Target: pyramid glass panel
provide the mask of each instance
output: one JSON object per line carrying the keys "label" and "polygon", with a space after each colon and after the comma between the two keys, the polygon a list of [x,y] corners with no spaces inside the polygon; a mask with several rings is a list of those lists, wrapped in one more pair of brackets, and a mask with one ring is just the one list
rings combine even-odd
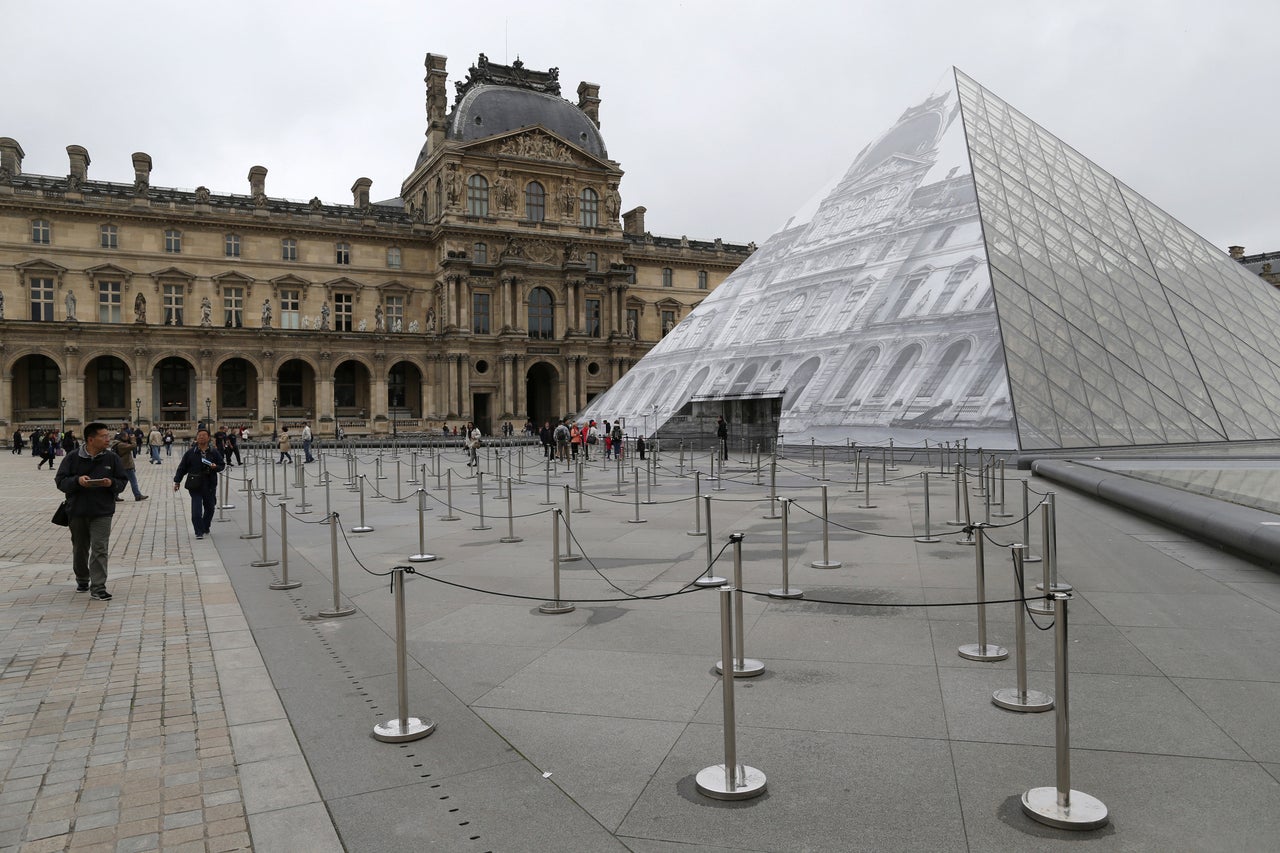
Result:
{"label": "pyramid glass panel", "polygon": [[1179,444],[1280,438],[1280,294],[1169,215],[969,77],[958,71],[857,154],[850,165],[583,414],[600,419],[625,419],[628,431],[651,433],[717,413],[745,412],[744,402],[774,400],[778,431],[789,442],[894,442],[906,445],[968,437],[972,444],[1029,450]]}

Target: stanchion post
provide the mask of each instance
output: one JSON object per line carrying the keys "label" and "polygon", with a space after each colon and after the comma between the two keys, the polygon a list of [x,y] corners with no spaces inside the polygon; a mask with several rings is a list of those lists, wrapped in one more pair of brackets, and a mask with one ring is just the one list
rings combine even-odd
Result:
{"label": "stanchion post", "polygon": [[1056,492],[1050,491],[1046,494],[1042,511],[1044,515],[1044,536],[1043,547],[1046,570],[1045,580],[1035,588],[1042,591],[1061,592],[1068,592],[1072,590],[1072,585],[1059,580],[1056,541]]}
{"label": "stanchion post", "polygon": [[803,597],[803,591],[789,587],[789,567],[790,563],[789,546],[789,507],[792,499],[784,497],[780,499],[782,514],[781,532],[782,570],[782,587],[768,591],[771,598],[795,599]]}
{"label": "stanchion post", "polygon": [[269,589],[276,590],[287,590],[301,587],[301,581],[295,580],[291,581],[289,577],[288,558],[288,542],[287,525],[288,513],[286,504],[282,501],[279,506],[280,512],[280,534],[281,540],[280,551],[281,579],[268,584]]}
{"label": "stanchion post", "polygon": [[[741,764],[737,761],[734,692],[734,678],[722,676],[724,747],[724,763],[707,767],[697,773],[695,777],[696,788],[702,795],[719,800],[742,800],[758,796],[766,791],[767,781],[764,773],[755,768]],[[733,620],[731,612],[732,587],[724,586],[720,591],[721,643],[721,660],[730,660],[733,653]]]}
{"label": "stanchion post", "polygon": [[492,529],[485,522],[483,491],[483,472],[477,469],[475,474],[477,487],[478,507],[478,522],[472,529],[478,531],[482,531]]}
{"label": "stanchion post", "polygon": [[252,497],[253,495],[253,478],[248,478],[248,486],[249,496],[246,502],[247,518],[248,526],[247,533],[241,534],[238,538],[247,540],[259,538],[259,534],[254,534]]}
{"label": "stanchion post", "polygon": [[333,522],[330,526],[331,574],[331,580],[333,596],[333,608],[319,611],[318,615],[323,618],[333,618],[347,616],[355,612],[356,608],[351,605],[342,605],[340,599],[340,583],[337,542],[339,519],[339,514],[335,512],[332,517]]}
{"label": "stanchion post", "polygon": [[563,497],[564,504],[563,513],[563,522],[565,527],[567,552],[559,557],[560,562],[571,562],[578,561],[582,559],[581,555],[574,553],[574,542],[572,534],[570,512],[570,486],[565,483]]}
{"label": "stanchion post", "polygon": [[359,477],[359,524],[350,530],[354,533],[361,533],[372,532],[374,528],[366,524],[365,515],[365,475],[361,474]]}
{"label": "stanchion post", "polygon": [[1055,669],[1056,711],[1055,742],[1056,764],[1056,786],[1032,788],[1023,793],[1021,800],[1023,811],[1033,820],[1054,827],[1073,830],[1089,830],[1104,826],[1109,820],[1109,812],[1104,803],[1093,796],[1071,788],[1068,665],[1068,601],[1072,595],[1065,592],[1053,592],[1055,619]]}
{"label": "stanchion post", "polygon": [[634,498],[634,515],[633,519],[629,519],[627,523],[637,524],[646,523],[647,519],[640,518],[640,499],[639,495],[640,491],[640,485],[638,475],[638,470],[633,464],[633,470],[634,486],[633,490]]}
{"label": "stanchion post", "polygon": [[923,487],[924,509],[924,536],[915,537],[915,541],[919,543],[935,543],[940,541],[940,539],[932,535],[931,526],[931,502],[929,480],[930,471],[922,471]]}
{"label": "stanchion post", "polygon": [[[219,506],[219,510],[234,510],[236,505],[230,502],[230,483],[228,474],[223,476],[223,492],[222,501]],[[222,520],[221,514],[219,520]]]}
{"label": "stanchion post", "polygon": [[975,557],[977,598],[978,643],[961,645],[958,649],[959,656],[965,659],[983,662],[1001,661],[1008,657],[1008,651],[1001,646],[988,644],[987,640],[984,547],[985,536],[984,525],[978,524],[975,545]]}
{"label": "stanchion post", "polygon": [[1027,685],[1025,606],[1025,582],[1024,561],[1025,545],[1015,543],[1011,548],[1014,565],[1014,597],[1017,686],[1013,688],[1001,688],[993,692],[992,701],[997,707],[1016,712],[1037,713],[1050,710],[1053,706],[1053,697],[1040,691],[1029,690]]}
{"label": "stanchion post", "polygon": [[777,454],[771,455],[770,472],[770,492],[768,496],[769,508],[769,515],[763,517],[769,520],[774,520],[778,519],[777,510]]}
{"label": "stanchion post", "polygon": [[426,492],[425,485],[417,490],[418,498],[418,530],[419,548],[417,553],[408,557],[409,562],[429,562],[437,559],[435,555],[426,552],[425,545],[425,522],[426,500]]}
{"label": "stanchion post", "polygon": [[864,503],[857,506],[865,509],[876,508],[877,505],[871,503],[871,458],[869,453],[865,460],[865,464]]}
{"label": "stanchion post", "polygon": [[[552,521],[552,553],[553,575],[553,600],[546,602],[539,606],[539,611],[545,614],[561,614],[573,611],[576,606],[570,602],[565,602],[560,599],[560,566],[561,560],[559,540],[559,534],[562,512],[560,508],[554,508],[551,513]],[[567,515],[564,519],[567,525]]]}
{"label": "stanchion post", "polygon": [[699,497],[701,491],[700,487],[701,477],[700,472],[694,471],[694,498],[693,502],[695,509],[695,529],[687,531],[687,535],[694,536],[703,536],[704,534],[701,528],[701,505]]}
{"label": "stanchion post", "polygon": [[269,559],[268,554],[267,500],[264,492],[260,496],[260,515],[262,531],[262,550],[260,560],[251,562],[251,567],[266,567],[278,565],[278,560]]}
{"label": "stanchion post", "polygon": [[1024,557],[1024,563],[1036,563],[1041,562],[1042,558],[1031,553],[1030,548],[1030,505],[1029,496],[1030,490],[1028,481],[1024,479],[1021,481],[1022,491],[1022,513],[1023,541],[1027,548]]}
{"label": "stanchion post", "polygon": [[452,505],[452,467],[446,473],[446,516],[441,517],[440,521],[459,521],[460,517],[454,515]]}
{"label": "stanchion post", "polygon": [[726,579],[712,573],[713,553],[712,513],[711,511],[712,495],[702,495],[705,509],[706,525],[706,557],[707,567],[705,573],[694,581],[695,585],[702,587],[721,586],[726,583]]}
{"label": "stanchion post", "polygon": [[514,502],[512,484],[512,479],[508,476],[507,483],[508,525],[508,533],[506,537],[501,537],[499,541],[503,543],[515,543],[523,541],[522,537],[516,536],[514,532]]}
{"label": "stanchion post", "polygon": [[829,519],[828,496],[828,486],[824,484],[821,488],[822,502],[822,537],[823,555],[822,560],[810,562],[811,567],[822,569],[831,569],[843,567],[842,561],[831,561],[829,550]]}
{"label": "stanchion post", "polygon": [[[752,677],[762,674],[765,670],[765,666],[761,661],[745,658],[745,641],[742,566],[742,542],[746,535],[740,532],[731,533],[729,538],[734,550],[734,575],[733,586],[734,592],[733,601],[735,625],[734,632],[735,648],[732,664],[734,677]],[[723,658],[715,663],[715,672],[723,674]]]}
{"label": "stanchion post", "polygon": [[398,566],[392,569],[392,581],[395,609],[397,695],[397,717],[375,725],[372,734],[375,739],[381,742],[401,743],[421,739],[431,734],[436,728],[436,724],[429,720],[409,716],[408,712],[406,615],[405,610],[404,575],[408,567]]}

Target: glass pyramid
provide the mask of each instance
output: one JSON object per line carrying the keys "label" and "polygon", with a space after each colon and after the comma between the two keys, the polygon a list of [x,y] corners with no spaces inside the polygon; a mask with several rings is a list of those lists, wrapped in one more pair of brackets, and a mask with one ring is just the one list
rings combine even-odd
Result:
{"label": "glass pyramid", "polygon": [[630,432],[654,432],[663,424],[757,400],[776,400],[779,431],[787,442],[918,444],[967,437],[970,447],[1038,449],[1144,446],[1280,438],[1280,294],[1174,219],[958,70],[857,156],[851,166],[790,220],[584,414],[597,419],[625,417]]}

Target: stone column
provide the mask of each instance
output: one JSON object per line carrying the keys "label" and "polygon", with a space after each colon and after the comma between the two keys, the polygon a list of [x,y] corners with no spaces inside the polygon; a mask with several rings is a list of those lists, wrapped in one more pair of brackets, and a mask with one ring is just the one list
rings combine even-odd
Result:
{"label": "stone column", "polygon": [[566,411],[578,412],[577,403],[578,396],[577,385],[577,363],[580,356],[574,355],[565,356],[565,399]]}
{"label": "stone column", "polygon": [[450,353],[445,356],[445,372],[446,404],[443,408],[446,417],[456,418],[459,414],[457,410],[458,400],[458,388],[457,381],[458,373],[456,365],[461,356],[454,353]]}
{"label": "stone column", "polygon": [[525,357],[513,355],[513,387],[512,391],[513,401],[513,413],[519,417],[523,417],[528,414],[524,411],[527,407],[525,401],[526,392],[525,381],[525,371],[524,367]]}
{"label": "stone column", "polygon": [[471,359],[469,355],[459,355],[458,362],[458,386],[460,390],[459,414],[465,418],[474,419],[474,412],[471,412],[472,401],[471,397],[470,378]]}

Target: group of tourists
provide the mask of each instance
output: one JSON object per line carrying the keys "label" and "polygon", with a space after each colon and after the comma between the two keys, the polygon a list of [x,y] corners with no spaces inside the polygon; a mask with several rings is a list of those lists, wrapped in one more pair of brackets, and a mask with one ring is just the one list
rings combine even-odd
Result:
{"label": "group of tourists", "polygon": [[[592,448],[602,445],[606,459],[622,459],[624,436],[620,423],[611,424],[608,420],[598,423],[594,419],[581,424],[571,419],[566,419],[553,427],[550,421],[546,421],[538,434],[546,458],[567,461],[581,458],[585,461],[589,460]],[[636,439],[636,451],[643,460],[645,452],[643,436]]]}

